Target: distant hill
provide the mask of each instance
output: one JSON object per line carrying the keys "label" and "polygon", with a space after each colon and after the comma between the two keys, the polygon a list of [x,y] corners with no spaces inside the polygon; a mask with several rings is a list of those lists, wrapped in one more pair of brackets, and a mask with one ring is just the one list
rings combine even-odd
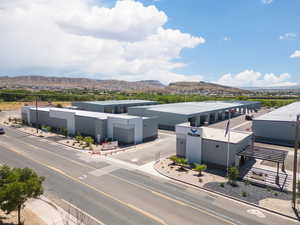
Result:
{"label": "distant hill", "polygon": [[4,77],[0,77],[0,88],[22,88],[44,90],[80,89],[86,89],[104,91],[127,91],[129,92],[134,91],[149,92],[172,93],[202,94],[213,95],[227,94],[237,95],[251,93],[250,91],[206,82],[177,82],[171,83],[167,86],[156,80],[145,80],[132,82],[120,80],[97,80],[85,78],[52,77],[42,76],[24,76],[10,77],[6,76]]}
{"label": "distant hill", "polygon": [[250,91],[232,87],[220,85],[218,84],[200,81],[201,82],[180,82],[170,83],[168,87],[166,87],[166,89],[172,91],[170,92],[187,93],[203,93],[203,94],[208,92],[218,94],[223,94],[227,93],[236,94],[243,94],[250,93]]}
{"label": "distant hill", "polygon": [[154,90],[166,87],[158,81],[148,80],[143,81],[131,82],[119,80],[97,80],[85,78],[79,78],[57,77],[35,76],[25,76],[9,77],[0,77],[0,87],[11,88],[19,88],[42,89],[71,89],[75,88],[80,89],[94,89],[106,91],[113,91],[136,90],[143,90],[154,89]]}
{"label": "distant hill", "polygon": [[292,91],[292,92],[296,91],[300,91],[300,85],[295,85],[291,86],[285,86],[269,87],[245,87],[241,89],[248,90],[258,92],[285,92]]}

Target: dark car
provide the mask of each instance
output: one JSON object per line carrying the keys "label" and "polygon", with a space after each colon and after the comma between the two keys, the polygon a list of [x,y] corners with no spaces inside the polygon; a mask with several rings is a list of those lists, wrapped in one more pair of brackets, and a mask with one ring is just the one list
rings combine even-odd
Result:
{"label": "dark car", "polygon": [[0,134],[5,134],[4,128],[0,127]]}

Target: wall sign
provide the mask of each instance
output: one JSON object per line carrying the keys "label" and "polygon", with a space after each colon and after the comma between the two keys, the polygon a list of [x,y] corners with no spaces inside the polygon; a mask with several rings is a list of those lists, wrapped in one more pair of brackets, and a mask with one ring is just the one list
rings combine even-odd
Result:
{"label": "wall sign", "polygon": [[198,137],[200,137],[199,129],[195,127],[191,127],[190,132],[189,130],[188,135]]}

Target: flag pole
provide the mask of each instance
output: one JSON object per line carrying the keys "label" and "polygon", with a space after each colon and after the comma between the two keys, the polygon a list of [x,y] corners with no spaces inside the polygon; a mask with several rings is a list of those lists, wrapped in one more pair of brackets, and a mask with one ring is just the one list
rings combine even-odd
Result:
{"label": "flag pole", "polygon": [[228,132],[227,147],[227,175],[228,177],[229,164],[229,160],[230,144],[230,125],[231,113],[229,109],[228,116],[229,120],[228,121]]}

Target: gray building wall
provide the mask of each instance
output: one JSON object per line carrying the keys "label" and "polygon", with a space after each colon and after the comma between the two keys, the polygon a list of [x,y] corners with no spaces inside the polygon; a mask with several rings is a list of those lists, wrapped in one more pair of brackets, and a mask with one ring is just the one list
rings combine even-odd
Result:
{"label": "gray building wall", "polygon": [[[259,141],[267,143],[278,144],[290,146],[294,146],[295,132],[295,127],[293,122],[283,121],[279,121],[257,120],[253,120],[252,126],[253,132],[254,132],[256,141]],[[300,138],[299,141],[300,143]]]}
{"label": "gray building wall", "polygon": [[104,107],[101,105],[93,104],[85,102],[73,102],[72,104],[73,106],[77,106],[80,109],[88,111],[100,112],[104,112]]}
{"label": "gray building wall", "polygon": [[148,102],[142,103],[132,103],[124,104],[106,105],[97,104],[85,102],[73,102],[72,105],[75,106],[80,107],[78,108],[83,110],[90,111],[98,112],[113,113],[127,113],[129,108],[129,107],[140,106],[149,105],[153,105],[157,103]]}
{"label": "gray building wall", "polygon": [[28,124],[28,120],[27,113],[23,112],[21,112],[21,117],[22,121],[26,124]]}
{"label": "gray building wall", "polygon": [[158,136],[158,125],[157,118],[153,117],[151,118],[143,118],[143,140],[144,142],[153,140],[157,138]]}
{"label": "gray building wall", "polygon": [[137,107],[135,108],[129,108],[128,110],[128,114],[131,115],[145,117],[155,117],[157,118],[158,126],[160,129],[175,130],[175,125],[181,123],[188,121],[186,120],[181,118],[180,115],[175,114],[171,113],[162,112],[154,111],[149,110],[144,107]]}
{"label": "gray building wall", "polygon": [[[66,120],[57,118],[50,118],[49,116],[49,112],[47,111],[42,111],[38,110],[38,124],[42,126],[43,125],[52,127],[57,128],[67,128],[67,124]],[[30,119],[32,124],[35,124],[36,122],[36,111],[34,110],[30,110]]]}
{"label": "gray building wall", "polygon": [[128,108],[128,114],[130,115],[144,117],[145,111],[148,109],[145,107],[133,107]]}
{"label": "gray building wall", "polygon": [[[228,144],[225,142],[216,141],[202,138],[202,163],[212,166],[219,167],[226,167],[227,165],[227,154]],[[249,145],[251,145],[252,140],[252,136],[249,136],[243,140],[239,143],[235,144],[231,143],[230,145],[229,164],[229,165],[233,165],[235,164],[236,154],[244,149]],[[183,135],[177,134],[176,143],[176,155],[179,157],[186,157],[186,135]]]}
{"label": "gray building wall", "polygon": [[[171,130],[175,130],[175,126],[178,124],[186,122],[188,122],[188,117],[186,116],[173,113],[164,112],[160,112],[156,111],[147,110],[143,112],[143,116],[148,117],[157,117],[158,127],[161,129]],[[138,113],[137,111],[136,113]]]}
{"label": "gray building wall", "polygon": [[115,140],[119,140],[117,141],[121,144],[134,144],[134,128],[129,128],[117,127],[113,127],[113,135]]}
{"label": "gray building wall", "polygon": [[[227,165],[227,154],[228,144],[229,143],[225,142],[216,141],[208,139],[202,139],[202,159],[203,163],[210,165],[212,165],[218,167],[226,167]],[[252,136],[250,136],[238,143],[230,143],[229,160],[229,165],[231,166],[235,165],[236,155],[236,154],[244,149],[249,145],[250,145],[252,140]]]}

